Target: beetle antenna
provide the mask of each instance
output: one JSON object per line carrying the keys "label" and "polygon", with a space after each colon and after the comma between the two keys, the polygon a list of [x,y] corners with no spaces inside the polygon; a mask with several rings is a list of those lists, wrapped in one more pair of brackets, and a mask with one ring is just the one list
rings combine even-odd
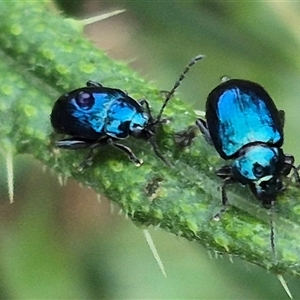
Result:
{"label": "beetle antenna", "polygon": [[270,209],[269,213],[270,231],[270,238],[271,248],[275,262],[276,264],[277,262],[276,252],[275,245],[275,238],[274,227],[274,200],[272,200]]}
{"label": "beetle antenna", "polygon": [[169,91],[164,102],[156,119],[154,123],[152,124],[155,124],[159,122],[161,118],[163,112],[168,102],[175,92],[177,88],[178,88],[188,72],[191,68],[193,66],[200,60],[206,56],[203,55],[199,55],[195,57],[194,57],[186,67],[179,77],[179,78],[175,83],[173,87],[170,92]]}

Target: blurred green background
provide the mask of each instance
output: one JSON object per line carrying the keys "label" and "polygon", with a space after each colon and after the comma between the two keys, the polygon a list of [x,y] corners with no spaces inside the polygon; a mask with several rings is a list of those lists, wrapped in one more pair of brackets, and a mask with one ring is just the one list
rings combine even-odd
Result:
{"label": "blurred green background", "polygon": [[[0,182],[1,203],[0,234],[0,299],[204,299],[288,299],[276,276],[233,257],[231,263],[228,257],[218,258],[199,245],[171,235],[159,230],[149,228],[166,269],[167,278],[163,277],[147,245],[142,232],[121,214],[118,207],[113,205],[103,197],[99,200],[93,191],[80,187],[76,182],[69,180],[64,187],[60,185],[56,175],[44,170],[42,165],[29,156],[20,156],[15,159],[15,203],[10,206],[6,186],[5,160],[1,157]],[[300,2],[263,2],[147,1],[61,1],[57,4],[63,15],[82,19],[117,9],[127,9],[123,14],[85,27],[86,36],[113,58],[125,61],[145,78],[153,82],[162,90],[170,89],[187,63],[197,54],[205,54],[206,58],[192,70],[177,93],[195,109],[203,110],[207,93],[216,86],[223,75],[252,80],[262,84],[269,92],[279,108],[286,111],[285,139],[284,152],[295,154],[296,161],[300,161],[299,117],[300,67]],[[295,299],[300,299],[300,286],[298,280],[286,278]]]}

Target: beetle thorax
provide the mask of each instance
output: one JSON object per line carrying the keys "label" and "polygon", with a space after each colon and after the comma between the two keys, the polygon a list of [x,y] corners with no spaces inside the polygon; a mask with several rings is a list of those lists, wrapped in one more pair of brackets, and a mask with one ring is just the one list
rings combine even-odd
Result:
{"label": "beetle thorax", "polygon": [[239,180],[241,183],[246,184],[253,182],[257,182],[268,181],[275,175],[280,174],[282,166],[282,157],[283,155],[282,150],[276,147],[270,147],[264,144],[260,144],[256,145],[251,145],[246,147],[241,150],[238,157],[233,161],[232,168],[232,172],[235,178]]}
{"label": "beetle thorax", "polygon": [[133,136],[139,138],[147,138],[146,136],[148,131],[147,128],[150,121],[149,115],[147,113],[143,112],[139,112],[135,114],[129,124],[129,129],[132,135]]}

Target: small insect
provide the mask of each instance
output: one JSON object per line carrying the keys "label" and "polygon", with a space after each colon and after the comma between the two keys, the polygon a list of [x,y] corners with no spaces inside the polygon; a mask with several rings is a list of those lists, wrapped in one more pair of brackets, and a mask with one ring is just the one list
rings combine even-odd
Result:
{"label": "small insect", "polygon": [[91,160],[94,149],[107,144],[111,145],[125,153],[132,162],[139,166],[143,161],[137,158],[130,148],[118,142],[130,136],[149,141],[152,146],[155,153],[162,161],[169,165],[158,149],[155,136],[157,126],[162,123],[162,114],[167,104],[191,67],[204,57],[203,55],[198,55],[187,65],[172,89],[167,94],[159,113],[156,118],[153,118],[151,112],[147,99],[135,100],[119,89],[106,87],[94,81],[88,81],[86,86],[72,91],[61,96],[55,103],[50,118],[54,131],[71,137],[56,142],[56,146],[60,148],[77,150],[75,149],[89,148],[90,150],[87,160]]}
{"label": "small insect", "polygon": [[[274,204],[277,194],[283,189],[282,178],[286,176],[293,170],[297,183],[300,183],[298,171],[294,164],[294,156],[284,154],[281,148],[283,144],[284,136],[283,132],[284,122],[284,111],[277,109],[273,101],[265,89],[258,84],[250,81],[237,79],[227,79],[210,92],[207,99],[206,106],[206,121],[199,119],[195,122],[207,141],[214,146],[221,157],[226,160],[232,159],[232,164],[221,167],[217,172],[217,176],[223,179],[222,192],[222,200],[223,208],[215,217],[219,216],[221,212],[225,211],[228,201],[226,193],[226,186],[233,183],[240,183],[244,185],[248,185],[255,197],[261,201],[263,206],[270,209]],[[271,245],[274,253],[274,237],[272,217],[271,218]]]}

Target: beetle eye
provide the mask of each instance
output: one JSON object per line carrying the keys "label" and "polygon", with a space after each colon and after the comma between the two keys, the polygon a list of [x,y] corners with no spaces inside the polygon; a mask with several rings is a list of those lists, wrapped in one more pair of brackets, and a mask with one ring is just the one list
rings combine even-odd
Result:
{"label": "beetle eye", "polygon": [[75,100],[79,107],[81,107],[83,109],[89,109],[94,105],[95,101],[94,97],[90,94],[85,92],[80,91],[82,92],[79,92]]}
{"label": "beetle eye", "polygon": [[264,177],[262,176],[265,174],[265,170],[264,167],[257,163],[255,165],[254,163],[253,170],[253,174],[258,178]]}

